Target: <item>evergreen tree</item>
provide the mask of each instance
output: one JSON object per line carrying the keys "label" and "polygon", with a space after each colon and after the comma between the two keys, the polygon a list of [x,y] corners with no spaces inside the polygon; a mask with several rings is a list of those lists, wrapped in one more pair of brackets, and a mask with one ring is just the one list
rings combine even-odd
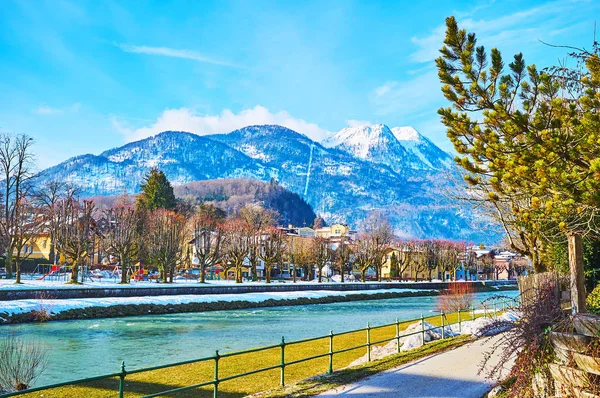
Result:
{"label": "evergreen tree", "polygon": [[465,178],[480,195],[482,202],[503,225],[512,248],[530,257],[537,272],[545,270],[544,257],[548,242],[569,236],[574,242],[583,234],[598,231],[598,212],[600,204],[600,141],[598,137],[600,101],[600,62],[596,46],[593,53],[584,52],[574,55],[580,63],[577,69],[558,67],[540,71],[533,65],[527,66],[522,54],[516,54],[507,69],[499,51],[492,47],[489,57],[483,46],[477,46],[476,35],[459,29],[453,16],[446,19],[447,31],[440,57],[436,60],[443,93],[453,106],[438,110],[443,122],[458,154],[456,161],[469,173]]}
{"label": "evergreen tree", "polygon": [[172,210],[176,208],[177,202],[174,193],[173,188],[164,173],[156,168],[152,168],[145,177],[143,182],[140,187],[141,188],[141,192],[137,200],[137,208],[139,209],[153,211],[157,209],[163,209]]}

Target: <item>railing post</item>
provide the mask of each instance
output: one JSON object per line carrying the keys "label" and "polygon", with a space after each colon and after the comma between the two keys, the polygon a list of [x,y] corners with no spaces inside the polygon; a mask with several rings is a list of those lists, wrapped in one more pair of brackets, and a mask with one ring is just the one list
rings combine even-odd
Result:
{"label": "railing post", "polygon": [[422,312],[421,314],[421,334],[422,346],[426,345],[425,344],[425,335],[424,318]]}
{"label": "railing post", "polygon": [[459,334],[462,333],[461,322],[461,309],[459,309],[458,312],[458,324]]}
{"label": "railing post", "polygon": [[121,369],[119,379],[120,377],[119,384],[119,398],[123,398],[124,397],[124,393],[125,387],[124,383],[126,375],[125,362],[123,361],[121,365]]}
{"label": "railing post", "polygon": [[368,322],[367,325],[366,329],[367,333],[367,361],[371,361],[371,347],[370,330],[370,326]]}
{"label": "railing post", "polygon": [[498,303],[494,302],[494,318],[498,317],[497,316],[497,304]]}
{"label": "railing post", "polygon": [[476,319],[475,318],[475,309],[473,306],[471,309],[472,320]]}
{"label": "railing post", "polygon": [[483,305],[484,313],[484,318],[487,318],[487,305],[485,304]]}
{"label": "railing post", "polygon": [[444,316],[444,312],[442,311],[440,311],[441,323],[441,331],[442,337],[440,338],[444,339],[445,337],[445,333]]}
{"label": "railing post", "polygon": [[330,329],[330,331],[329,338],[330,336],[329,343],[329,366],[328,373],[331,374],[333,373],[333,341],[334,335],[332,331]]}
{"label": "railing post", "polygon": [[281,368],[280,385],[283,387],[285,384],[285,341],[284,336],[282,336],[281,343]]}
{"label": "railing post", "polygon": [[396,319],[395,325],[396,329],[396,333],[397,347],[397,352],[400,353],[400,341],[399,326],[399,322],[397,316]]}
{"label": "railing post", "polygon": [[216,398],[218,397],[218,393],[219,375],[219,361],[220,357],[219,352],[217,349],[214,357],[215,361],[214,372],[214,380],[213,393],[213,397]]}

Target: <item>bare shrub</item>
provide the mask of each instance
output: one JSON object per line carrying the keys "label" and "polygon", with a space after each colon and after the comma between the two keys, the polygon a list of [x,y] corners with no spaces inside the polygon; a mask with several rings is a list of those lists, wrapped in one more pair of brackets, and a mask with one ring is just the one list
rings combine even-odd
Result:
{"label": "bare shrub", "polygon": [[14,334],[10,334],[0,341],[0,392],[9,392],[26,390],[46,368],[48,359],[47,350],[41,344],[18,337]]}
{"label": "bare shrub", "polygon": [[35,321],[40,322],[45,322],[51,319],[52,307],[47,301],[55,297],[46,292],[39,292],[35,294],[38,301],[38,308],[31,311],[32,316]]}
{"label": "bare shrub", "polygon": [[[495,317],[485,330],[509,330],[500,336],[490,351],[486,353],[479,372],[487,371],[490,377],[496,377],[515,360],[508,377],[515,381],[508,390],[508,396],[531,397],[535,395],[533,384],[545,386],[546,391],[551,391],[553,387],[553,380],[548,369],[548,364],[554,361],[555,355],[549,337],[552,325],[563,324],[568,321],[568,315],[561,309],[559,297],[555,293],[555,283],[544,283],[537,286],[533,291],[527,292],[528,299],[521,302],[517,309],[520,314],[520,319],[513,321]],[[493,366],[488,366],[494,356],[498,358]]]}
{"label": "bare shrub", "polygon": [[448,289],[442,290],[439,296],[436,305],[436,309],[445,313],[450,313],[459,311],[464,311],[472,308],[474,289],[471,283],[457,282],[450,282]]}

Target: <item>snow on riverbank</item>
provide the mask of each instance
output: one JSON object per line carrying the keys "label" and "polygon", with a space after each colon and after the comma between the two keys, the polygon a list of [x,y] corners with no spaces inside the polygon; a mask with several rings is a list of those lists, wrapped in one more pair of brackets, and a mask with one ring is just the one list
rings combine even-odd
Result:
{"label": "snow on riverbank", "polygon": [[[484,336],[492,336],[508,330],[510,323],[516,321],[519,317],[519,313],[512,311],[507,311],[494,318],[481,317],[471,321],[462,322],[460,330],[458,324],[444,327],[444,333],[446,337],[450,336],[471,335],[478,338]],[[424,321],[422,326],[420,321],[408,326],[404,331],[400,333],[400,351],[406,351],[417,348],[422,346],[423,339],[427,343],[442,338],[442,329]],[[371,360],[377,360],[397,353],[397,342],[395,339],[382,346],[373,346],[371,352]],[[368,360],[366,353],[364,356],[352,362],[349,367],[360,365]],[[496,324],[497,326],[492,328],[491,324]],[[421,333],[424,328],[425,332]]]}
{"label": "snow on riverbank", "polygon": [[338,291],[324,290],[283,292],[271,292],[228,294],[208,295],[180,295],[158,296],[126,297],[89,298],[77,299],[32,299],[5,301],[0,301],[0,314],[9,315],[32,312],[44,309],[51,314],[56,314],[73,309],[83,309],[91,307],[109,307],[119,305],[136,305],[141,304],[168,305],[198,303],[233,302],[249,302],[256,303],[271,300],[291,300],[303,298],[312,299],[318,299],[326,297],[335,297],[353,295],[368,295],[394,293],[421,293],[426,292],[430,293],[436,291],[431,289],[387,289],[383,290]]}

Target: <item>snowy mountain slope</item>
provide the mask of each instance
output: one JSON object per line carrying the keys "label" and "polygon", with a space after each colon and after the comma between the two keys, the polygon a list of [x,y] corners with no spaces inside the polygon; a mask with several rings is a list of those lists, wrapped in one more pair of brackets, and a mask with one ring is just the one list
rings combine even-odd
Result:
{"label": "snowy mountain slope", "polygon": [[424,164],[433,169],[448,169],[454,167],[454,162],[452,158],[449,154],[442,150],[434,144],[430,140],[419,133],[412,126],[405,126],[401,127],[395,127],[391,129],[392,133],[405,150],[423,162]]}
{"label": "snowy mountain slope", "polygon": [[398,142],[391,130],[386,126],[382,124],[366,125],[348,127],[343,129],[333,136],[324,141],[323,145],[327,147],[335,147],[346,151],[361,159],[370,160],[376,159],[388,153],[397,153],[399,158],[406,156],[406,152],[402,146]]}
{"label": "snowy mountain slope", "polygon": [[281,126],[266,125],[246,127],[226,134],[202,136],[184,132],[166,132],[94,155],[85,155],[70,159],[37,175],[37,182],[52,180],[69,181],[80,186],[85,196],[137,193],[143,177],[151,167],[159,167],[175,185],[193,181],[226,178],[252,178],[265,181],[275,178],[286,188],[300,195],[329,222],[345,222],[357,228],[367,215],[374,210],[385,212],[393,222],[396,230],[404,236],[464,239],[476,242],[492,242],[493,236],[487,232],[481,233],[470,227],[470,213],[443,195],[449,182],[446,176],[450,157],[421,135],[410,135],[407,129],[393,131],[383,125],[340,132],[322,145],[297,132]]}
{"label": "snowy mountain slope", "polygon": [[347,152],[359,158],[372,162],[386,165],[396,172],[406,175],[414,174],[415,170],[429,171],[448,169],[454,165],[450,156],[436,146],[430,141],[411,127],[399,127],[390,130],[386,125],[381,124],[346,127],[322,143],[325,147],[336,148]]}
{"label": "snowy mountain slope", "polygon": [[[206,137],[225,143],[249,156],[263,160],[265,165],[279,170],[278,180],[285,187],[300,194],[314,207],[315,211],[323,213],[327,212],[336,213],[343,207],[364,201],[366,197],[380,207],[390,202],[407,200],[412,193],[416,194],[418,187],[406,183],[404,178],[395,173],[387,167],[362,160],[340,150],[327,148],[294,131],[280,126],[267,125],[263,126],[249,126],[224,135],[212,135]],[[404,190],[397,190],[397,186],[404,186]]]}
{"label": "snowy mountain slope", "polygon": [[118,148],[110,149],[98,155],[85,155],[70,159],[58,165],[42,171],[37,178],[41,181],[55,179],[72,182],[82,188],[83,193],[88,196],[120,194],[124,192],[133,193],[138,192],[141,181],[150,168],[157,167],[164,171],[175,185],[193,181],[220,178],[245,177],[266,180],[277,176],[277,170],[266,167],[227,145],[190,133],[168,131],[140,141],[130,143]]}

